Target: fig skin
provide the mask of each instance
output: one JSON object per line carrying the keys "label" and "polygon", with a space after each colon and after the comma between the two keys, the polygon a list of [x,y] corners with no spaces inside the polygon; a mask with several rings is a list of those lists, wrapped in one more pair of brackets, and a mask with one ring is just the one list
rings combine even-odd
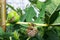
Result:
{"label": "fig skin", "polygon": [[20,17],[17,13],[16,11],[10,11],[8,14],[7,20],[9,21],[7,22],[14,23],[16,22],[19,21]]}

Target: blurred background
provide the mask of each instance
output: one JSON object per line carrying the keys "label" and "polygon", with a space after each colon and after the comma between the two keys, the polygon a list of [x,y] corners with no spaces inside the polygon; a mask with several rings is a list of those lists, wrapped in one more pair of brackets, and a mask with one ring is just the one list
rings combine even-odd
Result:
{"label": "blurred background", "polygon": [[[29,5],[31,3],[27,0],[17,0],[19,1],[13,0],[14,1],[10,0],[6,0],[6,3],[11,5],[15,8],[21,8],[22,10],[27,6],[25,5]],[[10,10],[10,9],[9,8],[9,10]]]}

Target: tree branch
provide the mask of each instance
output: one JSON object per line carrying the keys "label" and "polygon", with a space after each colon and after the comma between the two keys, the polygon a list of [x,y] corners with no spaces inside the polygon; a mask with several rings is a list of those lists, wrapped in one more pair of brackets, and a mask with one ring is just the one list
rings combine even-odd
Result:
{"label": "tree branch", "polygon": [[[44,24],[36,23],[32,23],[33,24],[37,26],[46,26],[44,27],[48,26],[48,24]],[[30,23],[32,22],[18,22],[15,24],[23,24],[27,25],[28,24],[32,24]],[[51,24],[51,26],[60,26],[60,23],[55,23],[57,24]],[[7,23],[6,26],[10,25],[10,23]]]}

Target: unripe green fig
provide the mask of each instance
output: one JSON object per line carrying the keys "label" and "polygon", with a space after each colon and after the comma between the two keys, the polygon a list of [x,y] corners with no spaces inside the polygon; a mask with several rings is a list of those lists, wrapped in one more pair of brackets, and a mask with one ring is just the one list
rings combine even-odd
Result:
{"label": "unripe green fig", "polygon": [[18,21],[19,21],[20,17],[17,13],[16,11],[10,11],[8,14],[7,18],[8,22],[13,23],[14,23]]}

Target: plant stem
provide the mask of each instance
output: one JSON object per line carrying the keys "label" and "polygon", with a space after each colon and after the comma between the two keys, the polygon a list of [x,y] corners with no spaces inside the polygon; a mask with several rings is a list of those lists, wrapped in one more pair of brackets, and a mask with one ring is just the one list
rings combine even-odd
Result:
{"label": "plant stem", "polygon": [[[34,25],[39,26],[47,26],[49,25],[45,24],[33,23]],[[31,22],[18,22],[15,24],[31,24]]]}
{"label": "plant stem", "polygon": [[28,40],[32,37],[28,37],[27,40]]}
{"label": "plant stem", "polygon": [[[48,26],[48,24],[44,24],[36,23],[32,23],[35,24],[37,26]],[[31,24],[31,22],[18,22],[15,24]],[[56,24],[51,24],[51,26],[60,26],[60,23],[54,23]]]}
{"label": "plant stem", "polygon": [[[39,26],[45,26],[45,27],[49,25],[47,24],[43,24],[37,23],[33,23],[34,25]],[[31,22],[18,22],[15,24],[23,24],[28,25],[26,24],[31,24]],[[60,23],[55,23],[57,24],[51,24],[51,26],[60,26]],[[7,23],[6,26],[10,25],[11,24]]]}

